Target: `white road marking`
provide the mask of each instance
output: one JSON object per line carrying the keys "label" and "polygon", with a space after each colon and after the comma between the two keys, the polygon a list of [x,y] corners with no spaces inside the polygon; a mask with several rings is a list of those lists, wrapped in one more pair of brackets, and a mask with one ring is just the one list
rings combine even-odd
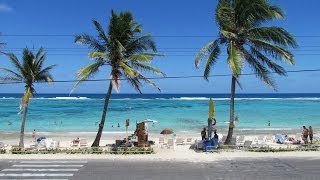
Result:
{"label": "white road marking", "polygon": [[56,164],[60,163],[64,164],[65,163],[76,164],[87,163],[87,161],[22,161],[19,163],[26,164],[45,164],[58,163]]}
{"label": "white road marking", "polygon": [[17,165],[12,165],[12,167],[83,167],[83,165],[56,165],[58,164],[52,165],[40,165],[36,164],[38,165],[30,164],[15,164]]}
{"label": "white road marking", "polygon": [[[11,179],[0,179],[3,180],[36,180],[34,179],[13,179],[9,178]],[[38,180],[69,180],[67,179],[35,179]]]}
{"label": "white road marking", "polygon": [[11,177],[17,176],[18,177],[29,177],[27,176],[36,177],[58,177],[63,176],[61,177],[66,176],[73,176],[73,174],[69,173],[0,173],[0,177],[8,176]]}
{"label": "white road marking", "polygon": [[25,171],[40,172],[45,172],[47,171],[52,172],[56,172],[63,171],[61,172],[72,171],[78,171],[78,169],[31,169],[21,168],[19,169],[3,169],[2,171],[8,172],[9,171]]}

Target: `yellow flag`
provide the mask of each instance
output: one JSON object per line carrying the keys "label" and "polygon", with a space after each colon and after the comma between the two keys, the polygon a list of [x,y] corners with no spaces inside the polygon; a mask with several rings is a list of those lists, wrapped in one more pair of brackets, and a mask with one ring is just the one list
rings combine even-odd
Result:
{"label": "yellow flag", "polygon": [[214,117],[214,103],[212,99],[213,98],[210,98],[209,105],[209,119],[213,119]]}

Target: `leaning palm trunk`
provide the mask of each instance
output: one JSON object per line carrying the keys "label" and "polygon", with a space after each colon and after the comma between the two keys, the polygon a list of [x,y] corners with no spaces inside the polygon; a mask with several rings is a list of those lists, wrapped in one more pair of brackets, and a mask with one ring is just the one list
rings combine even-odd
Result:
{"label": "leaning palm trunk", "polygon": [[111,95],[112,89],[112,83],[111,80],[109,86],[108,91],[105,98],[103,111],[101,121],[99,125],[99,128],[95,139],[91,147],[98,147],[99,145],[102,134],[103,129],[106,117],[107,110],[109,101]]}
{"label": "leaning palm trunk", "polygon": [[25,125],[27,113],[28,108],[28,104],[24,104],[22,105],[23,107],[23,113],[21,125],[20,136],[19,147],[24,148],[24,135]]}
{"label": "leaning palm trunk", "polygon": [[229,144],[231,143],[231,139],[233,134],[234,122],[234,104],[235,92],[235,88],[236,78],[233,74],[231,84],[231,89],[230,106],[230,121],[228,134],[226,139],[225,144]]}

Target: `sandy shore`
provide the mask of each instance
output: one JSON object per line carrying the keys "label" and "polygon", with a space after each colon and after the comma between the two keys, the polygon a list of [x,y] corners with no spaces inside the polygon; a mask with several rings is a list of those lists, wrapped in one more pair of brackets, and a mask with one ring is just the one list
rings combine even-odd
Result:
{"label": "sandy shore", "polygon": [[[0,159],[104,159],[117,161],[120,160],[126,160],[133,161],[137,160],[150,161],[176,161],[199,162],[219,161],[236,159],[247,158],[284,158],[299,157],[320,158],[320,151],[310,152],[295,152],[261,153],[242,151],[237,150],[229,151],[215,152],[213,153],[197,152],[190,148],[190,145],[177,145],[172,149],[164,148],[158,145],[160,134],[150,134],[149,136],[149,140],[155,141],[156,145],[154,146],[155,154],[143,155],[118,155],[102,154],[98,155],[94,154],[38,154],[24,155],[4,154],[0,154]],[[96,133],[81,133],[77,132],[61,133],[37,133],[37,137],[44,136],[60,142],[60,147],[70,147],[70,142],[76,137],[88,139],[87,140],[89,148],[95,137]],[[104,146],[107,144],[113,144],[116,139],[122,139],[127,135],[124,133],[104,133],[99,146]],[[18,145],[19,133],[1,133],[1,141],[9,145],[8,148],[12,145]],[[185,138],[191,138],[194,140],[201,138],[195,134],[182,134],[174,136],[164,136],[170,138],[176,138],[180,137]],[[28,147],[35,142],[30,132],[25,134],[25,147]],[[246,140],[255,140],[258,135],[246,135]],[[270,134],[264,134],[271,136]],[[286,148],[286,145],[282,146]]]}

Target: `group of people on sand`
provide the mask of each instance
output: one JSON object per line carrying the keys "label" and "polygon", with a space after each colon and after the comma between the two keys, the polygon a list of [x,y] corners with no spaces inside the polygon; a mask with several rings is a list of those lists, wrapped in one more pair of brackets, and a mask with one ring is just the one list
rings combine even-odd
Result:
{"label": "group of people on sand", "polygon": [[311,126],[310,125],[308,130],[308,128],[305,127],[307,126],[303,126],[302,136],[302,140],[303,140],[305,144],[308,144],[308,137],[309,139],[311,144],[312,144],[313,138],[313,130]]}

